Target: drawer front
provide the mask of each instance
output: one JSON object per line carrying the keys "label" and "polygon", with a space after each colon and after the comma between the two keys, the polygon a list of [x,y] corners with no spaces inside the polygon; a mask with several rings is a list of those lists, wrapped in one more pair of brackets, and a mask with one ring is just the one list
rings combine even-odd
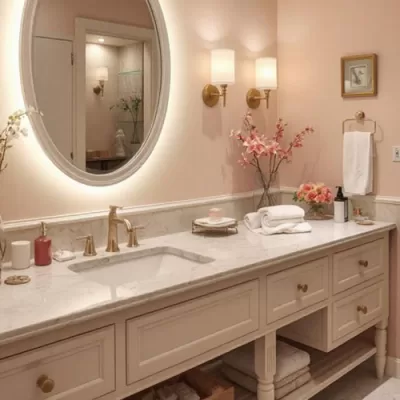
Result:
{"label": "drawer front", "polygon": [[115,338],[114,327],[112,326],[47,346],[6,359],[0,362],[0,394],[1,399],[18,400],[82,400],[93,399],[114,391],[115,387]]}
{"label": "drawer front", "polygon": [[382,239],[335,254],[333,260],[333,293],[336,294],[359,284],[374,277],[378,276],[384,272],[384,247],[385,243],[383,239]]}
{"label": "drawer front", "polygon": [[257,330],[259,326],[259,281],[253,281],[214,294],[197,299],[147,315],[127,321],[127,383],[131,384],[143,378],[194,357],[228,342],[241,337]]}
{"label": "drawer front", "polygon": [[379,317],[383,313],[384,301],[384,288],[383,283],[379,283],[351,296],[345,298],[333,304],[333,341],[337,340],[357,330],[357,329]]}
{"label": "drawer front", "polygon": [[267,277],[267,322],[270,323],[297,312],[305,308],[329,298],[329,264],[328,257],[327,257],[275,274],[271,275]]}

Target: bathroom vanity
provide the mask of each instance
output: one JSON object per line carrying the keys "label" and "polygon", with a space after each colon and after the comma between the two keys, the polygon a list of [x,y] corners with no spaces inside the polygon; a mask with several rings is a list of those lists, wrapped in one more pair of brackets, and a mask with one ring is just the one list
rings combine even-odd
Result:
{"label": "bathroom vanity", "polygon": [[[201,364],[249,342],[255,341],[257,374],[259,379],[258,396],[259,400],[274,400],[276,333],[327,353],[312,370],[314,380],[287,396],[284,400],[303,400],[308,399],[370,357],[375,356],[377,374],[380,379],[385,371],[388,314],[389,236],[394,224],[381,223],[362,227],[353,223],[335,224],[331,221],[313,222],[313,233],[264,237],[254,234],[241,227],[237,236],[213,237],[183,233],[145,240],[138,249],[121,248],[121,254],[108,255],[100,251],[98,256],[27,270],[33,281],[27,286],[0,286],[0,397],[5,400],[52,399],[64,400],[121,399]],[[363,338],[360,334],[376,326],[375,344]]]}

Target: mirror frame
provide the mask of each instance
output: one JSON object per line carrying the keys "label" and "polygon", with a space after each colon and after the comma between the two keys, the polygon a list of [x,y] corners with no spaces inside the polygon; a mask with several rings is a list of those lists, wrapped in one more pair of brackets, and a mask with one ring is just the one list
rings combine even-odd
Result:
{"label": "mirror frame", "polygon": [[[160,136],[164,123],[166,115],[170,90],[170,79],[171,71],[169,40],[164,16],[158,0],[146,0],[152,17],[158,39],[160,59],[160,81],[159,96],[155,105],[155,112],[148,137],[135,156],[119,169],[107,174],[91,174],[78,168],[72,164],[61,154],[52,140],[41,116],[37,114],[33,114],[29,117],[34,133],[46,155],[60,170],[75,181],[91,186],[110,186],[123,181],[130,177],[142,167],[151,154]],[[35,92],[33,78],[32,48],[33,44],[33,30],[38,0],[26,0],[22,16],[20,40],[20,68],[22,91],[26,107],[31,106],[39,109]]]}

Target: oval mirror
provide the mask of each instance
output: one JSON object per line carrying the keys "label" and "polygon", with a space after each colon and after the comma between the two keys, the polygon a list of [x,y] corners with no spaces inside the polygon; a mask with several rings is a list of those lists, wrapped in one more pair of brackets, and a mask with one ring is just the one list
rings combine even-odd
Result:
{"label": "oval mirror", "polygon": [[47,154],[58,167],[72,178],[86,184],[95,185],[110,185],[121,181],[134,173],[146,160],[153,149],[160,134],[165,115],[169,89],[169,45],[162,12],[157,0],[27,0],[24,13],[21,44],[21,65],[25,103],[40,110],[44,116],[32,115],[31,121],[39,141]]}

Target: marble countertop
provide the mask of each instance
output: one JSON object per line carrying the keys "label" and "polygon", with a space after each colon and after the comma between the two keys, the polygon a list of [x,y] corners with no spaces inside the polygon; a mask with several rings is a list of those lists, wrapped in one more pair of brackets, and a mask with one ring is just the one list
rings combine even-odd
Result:
{"label": "marble countertop", "polygon": [[[119,286],[104,285],[88,280],[82,275],[73,272],[67,267],[85,259],[79,255],[76,260],[64,263],[54,262],[50,267],[33,267],[24,271],[4,270],[3,279],[10,275],[25,274],[31,277],[30,284],[19,286],[0,285],[0,344],[16,340],[46,330],[66,325],[71,322],[114,311],[123,307],[132,306],[181,291],[212,283],[270,264],[334,246],[345,242],[396,228],[395,224],[378,222],[371,226],[360,226],[352,222],[345,224],[336,224],[332,221],[316,221],[311,223],[313,229],[311,233],[288,235],[262,236],[251,232],[243,226],[239,226],[239,234],[222,237],[196,235],[186,232],[144,240],[138,249],[128,249],[120,246],[122,252],[134,252],[161,246],[167,246],[188,251],[214,259],[211,263],[191,266],[176,273],[155,275],[147,280],[128,282]],[[103,250],[91,261],[113,256]]]}

